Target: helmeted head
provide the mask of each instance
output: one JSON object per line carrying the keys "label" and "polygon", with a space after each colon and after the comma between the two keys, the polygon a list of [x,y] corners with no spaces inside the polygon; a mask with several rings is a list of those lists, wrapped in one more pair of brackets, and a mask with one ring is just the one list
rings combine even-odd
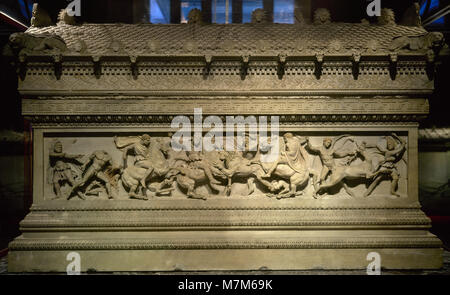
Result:
{"label": "helmeted head", "polygon": [[54,144],[54,152],[58,153],[62,153],[63,149],[62,143],[60,141],[56,141]]}
{"label": "helmeted head", "polygon": [[198,161],[202,160],[202,158],[199,152],[193,151],[189,152],[187,152],[188,154],[189,159],[192,161]]}
{"label": "helmeted head", "polygon": [[151,141],[151,137],[147,134],[145,134],[141,136],[141,143],[146,146],[149,146]]}
{"label": "helmeted head", "polygon": [[386,144],[387,150],[391,151],[395,149],[396,145],[396,140],[395,142],[394,138],[390,137],[390,136],[386,138]]}
{"label": "helmeted head", "polygon": [[323,146],[328,149],[329,148],[331,147],[332,143],[332,139],[330,138],[325,138],[323,141]]}
{"label": "helmeted head", "polygon": [[[292,144],[292,139],[294,139],[294,135],[291,133],[286,133],[283,135],[283,139],[286,146],[286,150],[288,150],[288,151],[293,148],[292,145],[288,143],[290,143],[291,142]],[[291,147],[289,146],[290,145],[291,145]]]}
{"label": "helmeted head", "polygon": [[290,139],[294,138],[294,135],[291,133],[285,133],[283,136],[284,141],[286,142]]}

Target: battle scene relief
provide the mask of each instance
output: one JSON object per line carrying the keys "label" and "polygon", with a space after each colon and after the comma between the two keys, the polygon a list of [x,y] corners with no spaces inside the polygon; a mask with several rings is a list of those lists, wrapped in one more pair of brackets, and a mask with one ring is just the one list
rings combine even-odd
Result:
{"label": "battle scene relief", "polygon": [[212,151],[175,151],[171,145],[171,134],[166,133],[122,135],[106,135],[87,137],[46,137],[44,142],[45,182],[44,188],[45,200],[111,200],[133,200],[150,201],[160,199],[194,199],[201,200],[242,198],[247,199],[270,198],[281,201],[285,199],[328,199],[335,198],[364,200],[370,198],[399,198],[407,196],[408,160],[407,134],[387,133],[376,133],[372,135],[327,133],[288,133],[280,133],[277,156],[270,162],[260,160],[265,154],[277,145],[259,146],[254,149],[247,148],[249,140],[246,136],[246,148],[241,151],[216,150]]}

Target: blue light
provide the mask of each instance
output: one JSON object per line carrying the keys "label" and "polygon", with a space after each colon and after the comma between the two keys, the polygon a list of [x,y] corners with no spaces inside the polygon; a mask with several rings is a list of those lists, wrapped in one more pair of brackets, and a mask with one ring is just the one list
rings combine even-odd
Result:
{"label": "blue light", "polygon": [[196,8],[200,10],[201,10],[201,0],[182,0],[181,3],[181,23],[187,23],[188,19],[188,15],[191,10]]}
{"label": "blue light", "polygon": [[[24,0],[18,0],[21,12],[23,16],[27,19],[31,19],[30,11],[32,11],[33,5],[33,3],[28,3],[28,1],[27,0],[26,4]],[[28,8],[27,6],[28,4]]]}
{"label": "blue light", "polygon": [[[431,0],[429,11],[428,15],[430,15],[430,11],[431,12],[440,6],[440,0]],[[443,25],[445,23],[444,21],[444,17],[442,17],[432,23],[433,24]],[[427,2],[425,2],[422,6],[420,10],[420,13],[423,17],[424,15]]]}
{"label": "blue light", "polygon": [[278,1],[274,1],[274,23],[286,23],[290,24],[294,23],[294,0],[276,0]]}
{"label": "blue light", "polygon": [[[215,23],[222,24],[226,23],[226,0],[212,0],[212,22]],[[229,7],[228,12],[228,23],[232,23],[232,0],[228,0]]]}
{"label": "blue light", "polygon": [[[439,7],[440,1],[441,0],[431,0],[431,2],[429,10],[431,11],[436,8]],[[427,3],[426,1],[422,6],[420,10],[420,13],[423,17],[424,12],[425,14],[425,10]]]}
{"label": "blue light", "polygon": [[170,23],[170,20],[169,20],[165,17],[157,0],[150,0],[150,22],[155,24],[159,23],[160,24],[165,24]]}
{"label": "blue light", "polygon": [[444,22],[444,17],[442,17],[440,18],[432,23],[433,24],[437,24],[442,25],[446,22]]}

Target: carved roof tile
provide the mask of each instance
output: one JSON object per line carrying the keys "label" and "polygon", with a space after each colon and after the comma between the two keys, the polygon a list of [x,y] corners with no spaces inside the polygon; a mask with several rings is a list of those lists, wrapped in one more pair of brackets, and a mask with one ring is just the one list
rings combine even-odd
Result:
{"label": "carved roof tile", "polygon": [[[404,36],[418,36],[427,32],[423,28],[406,26],[386,26],[349,23],[334,23],[317,26],[311,25],[269,24],[190,25],[186,24],[172,25],[147,24],[143,25],[115,24],[85,24],[80,26],[62,25],[40,28],[30,28],[26,33],[35,34],[41,34],[45,33],[56,34],[64,39],[69,49],[74,51],[81,39],[86,43],[87,51],[90,55],[106,55],[111,54],[111,43],[114,41],[124,46],[116,54],[143,55],[147,54],[194,55],[202,55],[214,51],[214,54],[233,55],[241,55],[245,54],[256,55],[268,55],[283,52],[293,55],[305,55],[312,52],[325,50],[329,43],[342,44],[342,49],[339,53],[350,53],[355,50],[368,49],[370,44],[378,44],[379,52],[368,50],[368,54],[374,54],[389,50],[389,46],[395,37]],[[149,50],[150,43],[157,44],[156,50]],[[331,48],[330,53],[337,52]],[[305,44],[299,47],[300,42]]]}

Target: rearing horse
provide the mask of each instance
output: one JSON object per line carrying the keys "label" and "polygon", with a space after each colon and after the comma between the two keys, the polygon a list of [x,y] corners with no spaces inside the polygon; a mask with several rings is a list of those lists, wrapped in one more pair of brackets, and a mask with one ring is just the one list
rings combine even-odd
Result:
{"label": "rearing horse", "polygon": [[[139,162],[137,162],[132,165],[127,166],[122,172],[121,179],[123,186],[129,190],[129,196],[132,198],[142,199],[146,200],[147,198],[142,190],[147,188],[141,186],[141,182],[146,175],[147,169],[134,165]],[[157,140],[152,139],[152,141],[149,147],[149,158],[152,163],[153,169],[152,173],[147,177],[150,179],[165,176],[169,171],[169,165],[167,165],[167,160],[164,155],[163,150],[160,144]],[[161,187],[167,183],[163,182],[160,186]],[[141,190],[138,194],[138,188],[141,188]]]}

